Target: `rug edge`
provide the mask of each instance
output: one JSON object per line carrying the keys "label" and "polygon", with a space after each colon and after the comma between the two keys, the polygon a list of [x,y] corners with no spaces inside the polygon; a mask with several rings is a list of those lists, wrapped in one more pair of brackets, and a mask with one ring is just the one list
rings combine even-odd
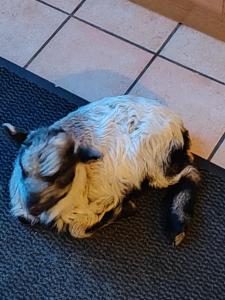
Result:
{"label": "rug edge", "polygon": [[64,89],[45,79],[18,65],[0,56],[0,67],[4,67],[13,73],[14,73],[20,77],[25,79],[30,82],[35,84],[51,93],[53,93],[62,98],[64,98],[69,101],[76,101],[77,106],[81,106],[89,103],[90,102],[86,100],[77,95],[74,94]]}

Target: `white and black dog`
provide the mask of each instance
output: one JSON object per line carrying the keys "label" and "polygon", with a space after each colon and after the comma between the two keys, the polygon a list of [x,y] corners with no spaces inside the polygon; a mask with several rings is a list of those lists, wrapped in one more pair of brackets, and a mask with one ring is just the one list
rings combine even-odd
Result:
{"label": "white and black dog", "polygon": [[126,195],[134,188],[139,188],[144,179],[148,180],[151,186],[161,188],[172,186],[172,204],[170,210],[170,228],[174,244],[178,245],[184,238],[186,229],[190,219],[196,191],[199,181],[199,173],[192,164],[192,156],[189,151],[190,145],[189,135],[180,118],[166,107],[155,100],[130,96],[108,97],[80,108],[46,128],[42,128],[26,133],[20,131],[12,125],[7,123],[3,124],[12,138],[22,144],[15,163],[10,183],[10,195],[13,215],[26,220],[32,224],[37,222],[48,224],[53,221],[59,231],[68,228],[71,235],[77,238],[89,237],[96,229],[109,223],[135,209],[135,205],[130,201],[123,201]]}

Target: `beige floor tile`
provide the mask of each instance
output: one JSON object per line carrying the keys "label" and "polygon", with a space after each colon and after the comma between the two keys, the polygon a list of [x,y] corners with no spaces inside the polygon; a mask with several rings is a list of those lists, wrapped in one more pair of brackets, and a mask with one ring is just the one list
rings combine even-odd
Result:
{"label": "beige floor tile", "polygon": [[224,168],[225,168],[225,140],[222,145],[220,147],[215,154],[216,155],[212,158],[212,162]]}
{"label": "beige floor tile", "polygon": [[185,26],[181,26],[175,34],[170,41],[166,46],[162,52],[162,56],[163,55],[174,60],[190,67],[210,76],[219,80],[225,82],[225,43]]}
{"label": "beige floor tile", "polygon": [[29,67],[31,71],[78,95],[90,101],[106,96],[123,94],[148,61],[151,59],[152,55],[120,40],[102,32],[75,19],[71,19],[38,56]]}
{"label": "beige floor tile", "polygon": [[186,126],[190,131],[192,139],[192,151],[197,154],[205,158],[207,158],[213,149],[215,145],[225,130],[225,102],[224,98],[225,92],[225,86],[217,83],[204,77],[178,66],[158,57],[131,92],[131,94],[150,96],[154,93],[156,95],[161,99],[165,99],[166,102],[171,109],[179,113],[182,117]]}
{"label": "beige floor tile", "polygon": [[76,14],[77,16],[95,24],[134,42],[156,52],[177,24],[178,23],[159,15],[143,7],[126,0],[87,0]]}
{"label": "beige floor tile", "polygon": [[69,13],[70,13],[76,8],[79,3],[80,5],[81,0],[63,0],[65,1],[59,0],[42,0],[45,1],[47,3],[59,8]]}
{"label": "beige floor tile", "polygon": [[60,24],[65,19],[65,15],[45,5],[33,0],[3,0],[0,5],[0,56],[23,66],[40,47],[44,43]]}

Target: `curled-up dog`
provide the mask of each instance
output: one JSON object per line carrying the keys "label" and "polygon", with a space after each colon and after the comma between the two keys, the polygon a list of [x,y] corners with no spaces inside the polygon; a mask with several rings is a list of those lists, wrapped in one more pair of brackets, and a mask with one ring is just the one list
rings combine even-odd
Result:
{"label": "curled-up dog", "polygon": [[169,197],[171,201],[169,216],[170,224],[170,232],[173,238],[173,242],[176,246],[182,241],[191,219],[196,190],[199,182],[199,173],[192,163],[193,159],[190,150],[190,139],[181,119],[166,107],[155,100],[130,96],[109,97],[86,105],[73,112],[46,128],[40,128],[27,133],[21,131],[9,123],[2,124],[13,139],[21,144],[10,182],[11,211],[13,215],[32,224],[38,222],[45,224],[54,223],[59,231],[68,229],[71,235],[77,238],[89,237],[99,228],[114,221],[118,218],[135,210],[135,205],[130,201],[124,201],[126,195],[134,188],[139,189],[143,180],[147,179],[151,187],[164,188],[170,187]]}

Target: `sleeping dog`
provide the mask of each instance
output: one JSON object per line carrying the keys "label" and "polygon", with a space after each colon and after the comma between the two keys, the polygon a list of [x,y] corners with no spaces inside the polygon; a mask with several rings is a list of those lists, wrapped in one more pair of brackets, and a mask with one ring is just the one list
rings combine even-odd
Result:
{"label": "sleeping dog", "polygon": [[10,182],[10,191],[12,214],[33,224],[37,222],[44,224],[54,223],[59,231],[68,229],[71,235],[77,238],[89,237],[99,228],[112,222],[124,215],[132,214],[135,209],[134,203],[130,201],[124,201],[126,195],[134,188],[139,189],[143,180],[147,179],[149,185],[158,188],[166,188],[170,186],[172,201],[169,213],[170,230],[174,246],[178,245],[183,239],[191,218],[195,195],[199,180],[199,173],[192,163],[193,159],[190,150],[190,141],[188,132],[185,128],[182,119],[156,100],[130,96],[119,96],[106,98],[86,105],[73,112],[46,128],[39,128],[28,133],[22,131],[7,122],[3,125],[12,138],[21,144]]}

